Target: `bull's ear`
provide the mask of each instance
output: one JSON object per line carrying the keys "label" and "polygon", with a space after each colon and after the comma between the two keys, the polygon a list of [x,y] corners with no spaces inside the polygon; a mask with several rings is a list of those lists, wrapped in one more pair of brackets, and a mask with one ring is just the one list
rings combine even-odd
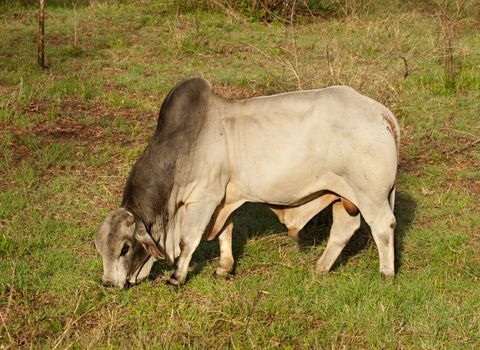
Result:
{"label": "bull's ear", "polygon": [[158,259],[163,260],[165,259],[165,256],[159,250],[156,244],[152,238],[147,232],[143,223],[137,223],[136,234],[135,232],[135,237],[142,245],[148,254]]}
{"label": "bull's ear", "polygon": [[130,212],[126,210],[126,215],[125,222],[127,226],[131,226],[135,221],[134,219],[134,215]]}

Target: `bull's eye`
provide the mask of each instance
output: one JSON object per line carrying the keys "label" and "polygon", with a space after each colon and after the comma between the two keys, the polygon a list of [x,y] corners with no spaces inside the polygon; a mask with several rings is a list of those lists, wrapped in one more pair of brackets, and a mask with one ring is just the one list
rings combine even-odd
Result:
{"label": "bull's eye", "polygon": [[124,256],[129,250],[130,246],[128,244],[124,244],[121,250],[120,255],[120,256]]}

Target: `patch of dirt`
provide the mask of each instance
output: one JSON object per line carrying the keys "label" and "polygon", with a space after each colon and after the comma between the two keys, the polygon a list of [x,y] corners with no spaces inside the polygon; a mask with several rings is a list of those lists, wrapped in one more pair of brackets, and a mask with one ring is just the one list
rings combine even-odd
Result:
{"label": "patch of dirt", "polygon": [[[478,231],[474,231],[470,236],[470,237],[469,241],[472,246],[480,246],[480,230],[476,230]],[[480,263],[480,250],[476,249],[473,251],[476,252],[477,259]]]}
{"label": "patch of dirt", "polygon": [[[115,132],[114,135],[106,134],[107,129],[110,132],[113,126],[103,126],[101,120],[108,120],[123,119],[128,121],[132,121],[132,127],[140,127],[147,134],[153,133],[152,125],[156,125],[157,117],[156,113],[142,109],[122,107],[112,107],[98,101],[84,101],[76,99],[64,99],[54,110],[59,117],[55,120],[49,121],[39,121],[34,127],[27,129],[17,127],[11,124],[7,125],[1,125],[0,130],[9,132],[16,136],[34,135],[39,136],[47,142],[53,142],[72,141],[85,146],[94,146],[98,144],[107,142],[122,143],[121,132]],[[27,106],[23,107],[16,106],[23,114],[32,116],[32,119],[36,116],[44,113],[52,109],[51,102],[44,100],[32,100]],[[24,155],[28,148],[20,143],[12,145],[18,150],[20,155]],[[138,142],[144,142],[143,139]]]}
{"label": "patch of dirt", "polygon": [[34,114],[46,112],[48,108],[46,100],[36,99],[34,99],[26,106],[22,108],[21,109],[23,113],[28,114]]}
{"label": "patch of dirt", "polygon": [[[445,162],[448,167],[447,175],[447,181],[451,183],[457,183],[458,188],[462,187],[472,194],[476,201],[476,202],[480,204],[480,166],[473,155],[478,150],[471,148],[458,153],[447,156]],[[462,176],[462,172],[464,174],[473,173],[478,175],[476,176]]]}
{"label": "patch of dirt", "polygon": [[36,135],[40,135],[44,140],[56,142],[59,141],[68,141],[72,140],[84,144],[99,144],[102,140],[102,130],[100,126],[96,125],[86,125],[74,119],[66,118],[68,119],[59,120],[53,124],[39,124],[32,130]]}
{"label": "patch of dirt", "polygon": [[476,199],[476,202],[480,204],[480,178],[478,179],[471,179],[462,181],[463,186],[465,186],[469,192],[473,194],[475,199]]}
{"label": "patch of dirt", "polygon": [[[12,106],[22,113],[26,119],[33,121],[33,126],[28,128],[18,126],[13,123],[0,125],[0,138],[9,133],[7,144],[9,168],[0,170],[0,189],[14,187],[15,183],[9,174],[10,170],[19,166],[24,161],[35,164],[35,160],[38,155],[37,148],[43,148],[50,143],[67,144],[74,149],[72,157],[77,157],[70,165],[60,166],[54,162],[42,171],[40,175],[42,181],[47,181],[53,177],[63,174],[74,174],[85,181],[98,180],[98,172],[106,167],[104,165],[96,166],[88,162],[87,158],[75,156],[81,154],[88,154],[94,157],[98,155],[101,160],[104,150],[103,145],[140,146],[146,145],[148,137],[152,134],[157,120],[156,112],[138,108],[129,108],[111,107],[101,101],[85,101],[74,99],[66,99],[59,104],[44,100],[34,100],[24,107]],[[109,172],[114,176],[118,176],[120,182],[124,182],[124,169],[129,166],[124,158],[115,156],[113,151],[108,168]],[[125,128],[125,124],[129,125],[133,128],[139,136],[132,138],[132,134]],[[58,114],[56,120],[44,117],[46,112]],[[116,118],[122,120],[118,128],[116,125]]]}
{"label": "patch of dirt", "polygon": [[[407,171],[418,175],[422,167],[426,165],[442,164],[447,165],[454,171],[470,169],[476,166],[472,154],[479,151],[480,145],[475,138],[475,135],[446,127],[440,129],[445,139],[426,134],[419,138],[413,137],[413,131],[411,126],[404,126],[401,131],[400,163],[399,167],[400,171]],[[421,147],[417,152],[418,154],[412,156],[408,149],[410,144],[420,143]],[[445,140],[449,140],[448,144]]]}
{"label": "patch of dirt", "polygon": [[70,116],[82,114],[87,115],[93,119],[112,119],[120,117],[123,117],[127,119],[138,120],[144,120],[143,115],[145,114],[143,110],[137,108],[121,107],[112,107],[99,101],[87,101],[76,99],[64,99],[60,105],[60,113],[65,116]]}
{"label": "patch of dirt", "polygon": [[409,145],[413,142],[413,138],[407,127],[402,128],[401,132],[400,141],[400,153],[399,151],[400,156],[399,169],[401,171],[411,171],[415,169],[419,163],[422,163],[422,159],[418,158],[412,158],[408,159],[404,156]]}
{"label": "patch of dirt", "polygon": [[9,145],[12,149],[14,152],[13,151],[12,161],[13,165],[17,165],[22,161],[20,160],[27,159],[33,157],[34,153],[32,149],[28,147],[25,143],[21,141],[17,134],[15,136],[12,141]]}
{"label": "patch of dirt", "polygon": [[[231,46],[227,46],[223,45],[225,46],[220,47],[220,49],[218,52],[219,55],[223,56],[243,53],[242,58],[246,59],[249,57],[249,53],[255,50],[254,49],[254,48],[250,46],[238,45]],[[211,44],[211,42],[208,43]]]}

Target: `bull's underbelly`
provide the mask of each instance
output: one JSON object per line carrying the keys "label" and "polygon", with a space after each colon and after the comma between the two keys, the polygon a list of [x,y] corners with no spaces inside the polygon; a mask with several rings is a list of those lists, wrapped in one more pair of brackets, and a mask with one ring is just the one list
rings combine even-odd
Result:
{"label": "bull's underbelly", "polygon": [[327,170],[320,166],[293,167],[286,170],[282,169],[282,164],[278,164],[269,168],[259,167],[246,171],[240,176],[235,178],[236,180],[231,182],[231,187],[235,189],[235,195],[232,199],[241,198],[251,202],[258,202],[279,205],[293,206],[301,204],[314,198],[326,190],[351,197],[350,188],[343,178]]}

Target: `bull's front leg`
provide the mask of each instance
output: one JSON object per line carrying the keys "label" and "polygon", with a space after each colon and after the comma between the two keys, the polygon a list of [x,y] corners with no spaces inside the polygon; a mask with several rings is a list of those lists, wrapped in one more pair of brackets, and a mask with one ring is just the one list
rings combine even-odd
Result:
{"label": "bull's front leg", "polygon": [[198,246],[201,240],[201,234],[196,237],[192,237],[185,242],[182,242],[180,246],[181,252],[176,265],[174,271],[171,276],[167,281],[170,285],[180,285],[185,283],[188,271],[188,268],[192,257],[195,250]]}
{"label": "bull's front leg", "polygon": [[180,254],[176,266],[172,275],[167,282],[173,285],[180,285],[185,283],[190,262],[194,252],[198,246],[205,230],[212,216],[217,205],[216,202],[205,203],[201,202],[194,203],[190,203],[185,205],[183,216],[183,220],[180,220],[178,224],[181,225],[179,232],[180,232]]}

